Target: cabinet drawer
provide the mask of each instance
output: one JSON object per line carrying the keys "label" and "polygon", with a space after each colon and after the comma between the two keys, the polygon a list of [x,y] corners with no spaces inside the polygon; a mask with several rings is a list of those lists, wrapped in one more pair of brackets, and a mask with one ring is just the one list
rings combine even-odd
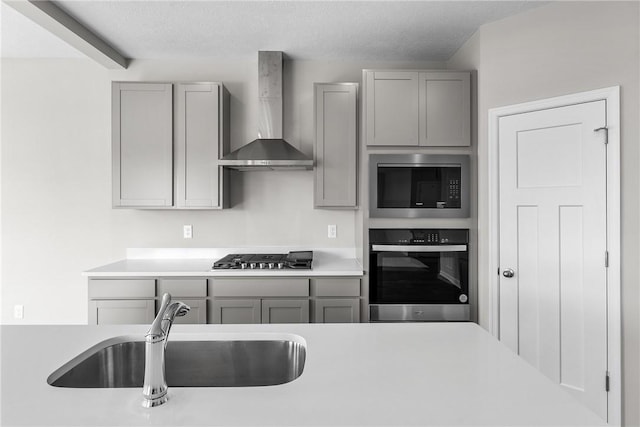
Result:
{"label": "cabinet drawer", "polygon": [[144,298],[155,298],[155,279],[91,279],[89,282],[89,290],[88,294],[90,299],[106,298],[113,299]]}
{"label": "cabinet drawer", "polygon": [[161,298],[164,293],[170,293],[174,297],[206,297],[207,287],[207,280],[203,278],[201,279],[160,279],[158,282],[158,297]]}
{"label": "cabinet drawer", "polygon": [[210,281],[210,295],[218,297],[264,297],[279,296],[288,297],[309,296],[309,280],[305,278],[265,278],[237,279],[233,278],[231,279],[214,279]]}
{"label": "cabinet drawer", "polygon": [[150,324],[154,319],[154,302],[151,298],[146,300],[94,300],[89,302],[89,324],[97,325],[118,324]]}
{"label": "cabinet drawer", "polygon": [[324,278],[322,279],[311,279],[311,295],[324,297],[325,296],[349,296],[360,297],[360,278]]}

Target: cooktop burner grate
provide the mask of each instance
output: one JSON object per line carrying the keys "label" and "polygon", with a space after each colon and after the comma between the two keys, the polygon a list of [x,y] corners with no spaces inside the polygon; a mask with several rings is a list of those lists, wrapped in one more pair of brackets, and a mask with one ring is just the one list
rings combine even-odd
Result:
{"label": "cooktop burner grate", "polygon": [[213,269],[307,269],[311,269],[312,265],[313,251],[292,251],[287,254],[230,254],[213,263]]}

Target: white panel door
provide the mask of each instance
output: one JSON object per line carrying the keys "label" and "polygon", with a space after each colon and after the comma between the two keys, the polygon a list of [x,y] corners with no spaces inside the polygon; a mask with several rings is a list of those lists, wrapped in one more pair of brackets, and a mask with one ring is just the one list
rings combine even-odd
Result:
{"label": "white panel door", "polygon": [[598,129],[606,126],[605,101],[592,102],[501,117],[499,121],[500,249],[500,340],[548,377],[561,385],[603,418],[607,419],[607,395],[605,384],[607,365],[607,281],[605,259],[607,247],[606,212],[606,154],[605,133]]}

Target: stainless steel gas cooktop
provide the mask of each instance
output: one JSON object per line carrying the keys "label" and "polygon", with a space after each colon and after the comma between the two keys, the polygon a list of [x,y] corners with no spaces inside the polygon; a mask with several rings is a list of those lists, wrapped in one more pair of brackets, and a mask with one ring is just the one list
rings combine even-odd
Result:
{"label": "stainless steel gas cooktop", "polygon": [[213,269],[284,269],[312,269],[313,251],[292,251],[287,254],[230,254],[213,263]]}

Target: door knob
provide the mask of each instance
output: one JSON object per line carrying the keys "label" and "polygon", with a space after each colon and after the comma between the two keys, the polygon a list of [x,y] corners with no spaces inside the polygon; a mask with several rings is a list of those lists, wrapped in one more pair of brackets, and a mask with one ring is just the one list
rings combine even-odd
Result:
{"label": "door knob", "polygon": [[503,276],[507,278],[511,278],[513,277],[515,273],[513,269],[509,268],[505,269],[502,274],[504,275]]}

